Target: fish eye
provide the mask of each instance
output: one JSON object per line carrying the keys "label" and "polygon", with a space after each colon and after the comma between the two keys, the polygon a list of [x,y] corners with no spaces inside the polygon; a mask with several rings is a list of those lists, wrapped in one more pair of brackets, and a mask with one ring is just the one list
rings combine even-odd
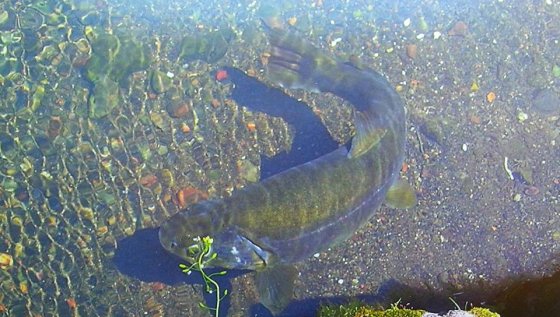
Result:
{"label": "fish eye", "polygon": [[176,248],[178,245],[176,241],[171,241],[170,246],[172,248]]}

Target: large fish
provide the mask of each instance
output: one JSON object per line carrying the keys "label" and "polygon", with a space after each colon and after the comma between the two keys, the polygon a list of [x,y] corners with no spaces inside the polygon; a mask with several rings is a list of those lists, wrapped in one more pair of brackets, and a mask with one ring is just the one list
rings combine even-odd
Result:
{"label": "large fish", "polygon": [[274,313],[282,311],[292,298],[294,280],[297,275],[294,264],[347,239],[369,220],[386,197],[391,196],[394,204],[404,208],[415,203],[415,198],[409,187],[399,181],[399,172],[404,159],[405,137],[405,112],[402,101],[389,83],[377,72],[348,63],[338,62],[293,33],[278,29],[271,29],[269,35],[272,50],[267,64],[269,77],[287,88],[301,88],[333,93],[349,101],[354,107],[355,134],[352,139],[350,150],[345,145],[330,153],[235,191],[229,198],[207,200],[189,207],[173,216],[162,225],[159,232],[159,238],[164,248],[190,262],[195,261],[187,250],[196,243],[195,238],[205,236],[213,237],[213,251],[218,257],[210,264],[231,269],[247,269],[256,271],[256,283],[261,303]]}

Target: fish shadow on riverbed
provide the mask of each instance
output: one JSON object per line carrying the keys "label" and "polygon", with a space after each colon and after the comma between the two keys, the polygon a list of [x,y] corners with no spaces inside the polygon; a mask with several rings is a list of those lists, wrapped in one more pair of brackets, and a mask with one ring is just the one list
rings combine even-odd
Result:
{"label": "fish shadow on riverbed", "polygon": [[[507,302],[507,306],[512,306],[512,301],[503,300],[511,297],[518,297],[525,298],[527,293],[538,293],[538,291],[530,291],[526,281],[507,280],[492,290],[483,293],[483,287],[464,288],[459,292],[450,285],[442,287],[448,291],[439,291],[410,286],[393,279],[387,281],[373,293],[365,294],[353,297],[340,296],[336,297],[318,297],[292,301],[288,306],[279,316],[315,316],[320,307],[327,304],[336,305],[345,304],[357,300],[370,305],[379,305],[386,308],[397,302],[403,305],[408,304],[417,309],[422,309],[434,312],[445,312],[450,309],[456,309],[455,302],[462,308],[490,302],[497,306],[501,303]],[[147,283],[162,283],[173,287],[182,284],[191,284],[205,285],[199,274],[184,275],[177,266],[184,261],[167,252],[159,243],[158,234],[158,228],[140,229],[132,235],[119,241],[113,262],[120,273]],[[232,296],[236,296],[232,288],[231,279],[250,272],[249,271],[227,270],[227,275],[215,277],[217,282],[223,290],[227,289],[229,294],[221,303],[220,315],[226,316],[230,308],[230,301]],[[560,272],[553,277],[534,282],[536,290],[542,289],[553,294],[560,294]],[[547,310],[559,313],[560,305],[550,305],[551,300],[541,290],[540,294],[528,297],[542,299],[543,304],[538,307],[543,311]],[[516,308],[526,313],[525,315],[517,314],[509,314],[509,316],[540,316],[525,312],[535,310],[535,306],[531,308],[529,301],[516,299]],[[261,317],[272,316],[261,304],[255,304],[250,307],[250,316],[257,316]],[[202,293],[205,304],[211,307],[215,307],[215,294]],[[222,269],[208,269],[207,273],[218,272]],[[520,289],[525,296],[514,296]]]}
{"label": "fish shadow on riverbed", "polygon": [[[177,265],[186,262],[169,253],[160,245],[158,237],[158,228],[137,230],[134,234],[119,241],[113,262],[120,273],[147,283],[162,283],[171,287],[183,284],[195,284],[204,285],[204,281],[199,274],[195,273],[189,275],[183,274]],[[351,299],[344,297],[334,298],[315,298],[292,302],[280,316],[315,316],[317,311],[321,304],[330,303],[341,304],[347,302]],[[227,270],[227,274],[223,276],[217,276],[215,280],[219,283],[222,290],[228,289],[228,294],[221,303],[220,316],[226,316],[230,307],[231,296],[236,296],[232,289],[231,279],[250,272],[237,270]],[[273,315],[260,304],[255,304],[250,307],[251,316],[257,316],[264,317]],[[210,294],[202,291],[200,296],[204,296],[204,303],[210,307],[215,307],[215,294]],[[365,295],[357,299],[368,302],[372,301],[374,297],[370,295]],[[223,269],[209,269],[205,273],[214,273]]]}
{"label": "fish shadow on riverbed", "polygon": [[[185,263],[185,261],[171,254],[164,249],[159,242],[158,235],[159,228],[149,228],[136,231],[134,234],[119,241],[115,254],[112,260],[119,272],[128,276],[147,283],[161,283],[171,286],[176,286],[180,284],[195,284],[204,285],[204,282],[200,274],[193,273],[188,275],[181,272],[179,268],[179,263]],[[249,271],[232,270],[228,270],[226,275],[214,277],[224,291],[226,288],[231,294],[231,279],[248,272]],[[211,307],[215,307],[215,294],[209,294],[206,292],[202,292],[205,304]],[[229,296],[226,296],[222,302],[223,312],[221,308],[221,311],[226,317],[229,306]],[[221,271],[224,269],[208,268],[205,272],[209,274]]]}
{"label": "fish shadow on riverbed", "polygon": [[294,130],[294,135],[290,152],[281,152],[272,157],[261,155],[261,180],[290,168],[310,161],[336,150],[340,145],[334,140],[320,119],[308,105],[287,95],[279,89],[270,87],[254,78],[248,76],[240,70],[230,67],[222,68],[227,72],[229,80],[233,81],[234,87],[231,97],[238,105],[246,107],[251,111],[265,113],[274,117],[279,117],[286,121]]}
{"label": "fish shadow on riverbed", "polygon": [[[187,275],[181,272],[178,265],[186,262],[168,252],[160,245],[158,237],[158,228],[139,229],[132,235],[119,241],[113,261],[119,272],[135,279],[148,283],[162,283],[171,287],[183,284],[193,284],[204,285],[204,281],[198,273]],[[367,303],[379,302],[380,295],[366,294],[355,297],[320,297],[301,300],[295,300],[278,316],[316,316],[317,312],[321,305],[328,304],[342,304],[357,300]],[[251,271],[227,270],[227,274],[223,276],[217,276],[215,280],[219,283],[222,290],[228,289],[228,294],[221,303],[220,316],[226,316],[230,307],[230,300],[232,296],[236,296],[232,288],[231,279],[250,272]],[[263,317],[274,316],[260,304],[255,304],[250,307],[250,315]],[[201,291],[205,304],[210,307],[215,307],[215,294],[210,294]],[[205,272],[209,274],[223,270],[208,268]],[[387,288],[394,288],[395,284],[389,284]]]}

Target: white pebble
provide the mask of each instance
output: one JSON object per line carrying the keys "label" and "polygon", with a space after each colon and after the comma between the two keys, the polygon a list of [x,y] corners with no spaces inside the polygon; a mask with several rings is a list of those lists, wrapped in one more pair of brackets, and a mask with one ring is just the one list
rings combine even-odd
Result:
{"label": "white pebble", "polygon": [[168,73],[166,74],[168,78],[174,78],[175,74],[174,76],[174,73],[170,72],[166,72]]}
{"label": "white pebble", "polygon": [[433,34],[433,38],[437,40],[438,39],[441,37],[442,33],[438,31],[435,31]]}
{"label": "white pebble", "polygon": [[420,40],[424,38],[426,36],[422,33],[421,33],[417,35],[416,38],[416,39]]}
{"label": "white pebble", "polygon": [[411,22],[411,20],[412,19],[408,18],[404,20],[403,25],[406,27],[410,26]]}
{"label": "white pebble", "polygon": [[340,279],[336,282],[339,282],[337,283],[341,285],[345,282],[344,281],[343,279]]}
{"label": "white pebble", "polygon": [[517,118],[520,123],[522,123],[528,119],[529,118],[528,114],[522,111],[519,111],[517,115]]}
{"label": "white pebble", "polygon": [[313,255],[315,258],[319,258],[320,254],[321,253],[316,253]]}
{"label": "white pebble", "polygon": [[468,148],[467,144],[463,144],[462,146],[462,150],[466,152],[468,149]]}
{"label": "white pebble", "polygon": [[342,39],[343,38],[337,38],[333,40],[332,40],[330,44],[331,47],[335,47]]}

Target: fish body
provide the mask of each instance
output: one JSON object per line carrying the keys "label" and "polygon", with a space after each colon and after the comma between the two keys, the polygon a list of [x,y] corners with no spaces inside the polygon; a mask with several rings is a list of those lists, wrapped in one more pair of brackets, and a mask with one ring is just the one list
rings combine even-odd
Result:
{"label": "fish body", "polygon": [[213,238],[213,252],[218,254],[212,265],[234,269],[257,270],[257,287],[263,304],[275,313],[280,312],[291,299],[295,274],[292,265],[347,239],[372,217],[397,179],[404,159],[405,135],[405,113],[402,101],[389,83],[377,72],[337,61],[292,33],[272,29],[269,36],[272,47],[268,65],[269,77],[287,88],[301,88],[333,93],[349,101],[353,105],[356,130],[350,149],[345,146],[309,162],[296,166],[235,191],[230,197],[200,202],[173,216],[161,226],[159,234],[161,243],[167,250],[188,260],[193,260],[188,252],[189,247],[196,244],[195,237],[208,236]]}

